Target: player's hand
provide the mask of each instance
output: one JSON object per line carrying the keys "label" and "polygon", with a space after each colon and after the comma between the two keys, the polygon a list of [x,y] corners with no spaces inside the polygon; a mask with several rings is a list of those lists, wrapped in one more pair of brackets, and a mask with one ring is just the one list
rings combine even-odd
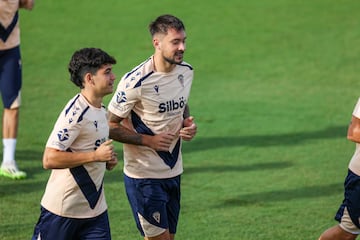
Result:
{"label": "player's hand", "polygon": [[117,154],[115,154],[115,155],[110,161],[106,162],[106,168],[107,170],[111,170],[115,168],[115,167],[118,163]]}
{"label": "player's hand", "polygon": [[170,147],[172,143],[175,138],[175,134],[174,134],[170,132],[165,132],[163,133],[157,134],[153,136],[143,136],[144,140],[147,142],[146,146],[148,146],[153,149],[157,151],[169,151]]}
{"label": "player's hand", "polygon": [[191,116],[185,119],[184,118],[183,125],[184,127],[180,130],[179,135],[183,140],[188,141],[192,140],[196,134],[197,132],[197,126],[194,121],[194,118]]}
{"label": "player's hand", "polygon": [[114,147],[112,143],[112,140],[108,140],[102,144],[96,149],[95,154],[95,160],[100,161],[110,161],[114,158],[116,157],[116,153],[114,151]]}

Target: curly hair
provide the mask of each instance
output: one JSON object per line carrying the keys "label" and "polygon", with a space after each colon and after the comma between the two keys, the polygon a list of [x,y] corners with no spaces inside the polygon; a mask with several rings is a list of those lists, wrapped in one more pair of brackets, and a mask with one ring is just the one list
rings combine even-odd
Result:
{"label": "curly hair", "polygon": [[172,29],[172,28],[178,31],[185,30],[185,27],[182,21],[178,18],[172,15],[166,14],[158,17],[152,22],[149,25],[149,29],[151,36],[153,36],[157,33],[167,34],[168,29]]}
{"label": "curly hair", "polygon": [[68,70],[70,74],[70,79],[74,84],[82,89],[84,87],[83,83],[85,74],[87,73],[96,74],[97,70],[101,68],[105,64],[116,64],[115,58],[109,55],[109,54],[98,48],[84,48],[75,52],[71,58],[68,66]]}

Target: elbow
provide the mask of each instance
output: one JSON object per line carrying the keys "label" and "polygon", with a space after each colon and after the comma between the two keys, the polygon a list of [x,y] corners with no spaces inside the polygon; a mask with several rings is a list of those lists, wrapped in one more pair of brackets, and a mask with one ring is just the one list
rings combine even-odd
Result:
{"label": "elbow", "polygon": [[358,126],[350,126],[347,133],[347,139],[353,142],[360,143],[360,127]]}
{"label": "elbow", "polygon": [[43,164],[43,169],[48,170],[48,169],[52,169],[50,166],[50,165]]}
{"label": "elbow", "polygon": [[356,143],[360,143],[360,139],[355,137],[352,135],[348,135],[347,138],[349,140]]}
{"label": "elbow", "polygon": [[51,169],[51,166],[46,158],[43,158],[43,163],[42,161],[43,165],[42,163],[44,169]]}
{"label": "elbow", "polygon": [[54,167],[51,161],[51,159],[48,153],[46,153],[43,155],[42,164],[44,169],[53,169]]}

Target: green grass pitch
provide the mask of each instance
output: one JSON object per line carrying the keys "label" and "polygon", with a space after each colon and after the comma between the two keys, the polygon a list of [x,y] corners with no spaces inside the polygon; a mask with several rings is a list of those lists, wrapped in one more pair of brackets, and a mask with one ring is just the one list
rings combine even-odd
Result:
{"label": "green grass pitch", "polygon": [[[189,104],[200,130],[194,142],[184,143],[184,172],[182,180],[182,209],[176,239],[189,240],[207,239],[214,240],[294,240],[317,239],[323,230],[335,224],[333,217],[342,199],[343,190],[342,185],[355,145],[346,139],[346,132],[353,108],[359,95],[360,31],[360,2],[356,0],[317,0],[309,1],[291,0],[165,1],[124,0],[88,1],[83,0],[37,1],[32,12],[21,10],[23,74],[22,106],[20,116],[20,125],[16,157],[19,166],[28,173],[28,180],[16,181],[0,178],[0,240],[30,239],[39,214],[39,204],[50,171],[42,169],[41,158],[45,143],[58,114],[67,100],[78,91],[69,80],[67,65],[72,53],[81,47],[101,47],[119,60],[114,69],[118,80],[127,71],[152,54],[153,50],[147,24],[160,14],[169,13],[176,15],[184,21],[188,38],[185,60],[194,66],[195,76]],[[113,240],[141,239],[135,227],[124,191],[121,161],[115,170],[106,174],[105,186]],[[121,144],[115,144],[121,156]],[[110,96],[105,99],[105,105],[110,100]]]}

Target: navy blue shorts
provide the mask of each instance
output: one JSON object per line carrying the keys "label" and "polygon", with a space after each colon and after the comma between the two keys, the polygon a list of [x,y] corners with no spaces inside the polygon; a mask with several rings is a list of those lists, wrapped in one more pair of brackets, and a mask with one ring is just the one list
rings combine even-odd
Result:
{"label": "navy blue shorts", "polygon": [[345,180],[344,186],[345,188],[344,198],[343,202],[339,208],[338,212],[335,216],[335,220],[339,221],[340,223],[342,216],[343,216],[345,207],[346,207],[352,221],[354,225],[358,228],[360,228],[359,217],[360,219],[360,176],[359,176],[355,174],[350,170],[348,170],[348,174]]}
{"label": "navy blue shorts", "polygon": [[4,108],[10,108],[13,103],[17,98],[20,94],[20,90],[22,85],[22,72],[21,65],[20,46],[14,48],[6,50],[0,50],[0,91],[2,98]]}
{"label": "navy blue shorts", "polygon": [[41,213],[38,222],[35,227],[34,232],[32,240],[42,239],[41,240],[84,240],[110,240],[111,238],[110,229],[107,211],[96,217],[92,218],[79,219],[62,217],[54,214],[41,207]]}
{"label": "navy blue shorts", "polygon": [[[180,209],[180,183],[181,177],[179,176],[167,179],[135,179],[124,175],[124,181],[127,195],[136,223],[138,229],[143,236],[151,236],[150,233],[155,231],[153,229],[168,229],[171,234],[175,234],[176,232]],[[145,219],[147,222],[145,227],[143,221],[140,217]]]}

